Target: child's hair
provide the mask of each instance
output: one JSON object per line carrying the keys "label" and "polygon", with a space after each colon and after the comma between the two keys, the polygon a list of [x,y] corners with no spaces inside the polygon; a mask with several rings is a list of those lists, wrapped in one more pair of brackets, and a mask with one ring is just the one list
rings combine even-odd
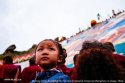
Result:
{"label": "child's hair", "polygon": [[57,64],[61,65],[59,64],[65,64],[67,55],[66,50],[65,48],[62,48],[63,52],[62,51],[63,55],[61,57],[61,62]]}
{"label": "child's hair", "polygon": [[[50,39],[46,39],[42,41],[37,45],[36,49],[38,49],[37,48],[41,42],[46,41],[50,41],[54,43],[58,49],[59,51],[59,55],[58,55],[60,60],[61,58],[62,60],[63,53],[63,49],[61,44],[54,40]],[[36,50],[35,51],[36,54]]]}

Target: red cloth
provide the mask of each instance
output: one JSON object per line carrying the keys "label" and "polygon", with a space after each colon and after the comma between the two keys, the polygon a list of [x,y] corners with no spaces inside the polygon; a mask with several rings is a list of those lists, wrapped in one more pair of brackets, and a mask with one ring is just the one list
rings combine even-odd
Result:
{"label": "red cloth", "polygon": [[[18,68],[20,72],[21,71],[21,67],[19,65],[9,64],[5,64],[1,66],[3,68],[1,69],[0,67],[0,69],[2,73],[1,74],[3,75],[0,75],[4,81],[4,83],[13,83],[14,79],[15,79],[15,75],[16,75]],[[19,72],[19,74],[20,74],[20,73]]]}
{"label": "red cloth", "polygon": [[61,70],[64,74],[68,75],[68,72],[65,71],[67,71],[71,68],[67,68],[63,63],[62,65],[58,65],[57,68],[57,69]]}
{"label": "red cloth", "polygon": [[1,64],[0,67],[0,83],[4,82],[3,81],[4,69]]}
{"label": "red cloth", "polygon": [[21,74],[21,83],[30,83],[30,81],[35,79],[36,75],[36,72],[40,72],[41,70],[39,66],[36,65],[32,65],[34,66],[31,66],[24,68]]}
{"label": "red cloth", "polygon": [[4,74],[4,67],[3,69],[2,65],[0,65],[0,79],[2,79]]}
{"label": "red cloth", "polygon": [[75,67],[71,68],[70,69],[66,71],[71,80],[75,80],[76,76],[76,72]]}
{"label": "red cloth", "polygon": [[117,54],[113,54],[113,55],[115,58],[116,59],[121,63],[125,63],[125,56]]}

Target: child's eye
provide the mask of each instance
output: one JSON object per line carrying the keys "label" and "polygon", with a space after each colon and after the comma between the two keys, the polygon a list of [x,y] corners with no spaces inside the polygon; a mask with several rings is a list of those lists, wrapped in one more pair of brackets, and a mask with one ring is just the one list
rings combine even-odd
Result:
{"label": "child's eye", "polygon": [[51,50],[56,50],[53,48],[48,48]]}
{"label": "child's eye", "polygon": [[39,47],[38,51],[42,51],[44,49],[40,48]]}

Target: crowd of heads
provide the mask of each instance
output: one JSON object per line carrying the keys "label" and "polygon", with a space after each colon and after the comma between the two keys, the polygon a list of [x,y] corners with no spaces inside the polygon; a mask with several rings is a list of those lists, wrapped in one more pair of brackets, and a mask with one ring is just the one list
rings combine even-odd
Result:
{"label": "crowd of heads", "polygon": [[122,79],[122,74],[121,76],[122,70],[120,64],[115,60],[113,55],[111,47],[108,47],[111,45],[104,45],[107,43],[101,43],[97,41],[89,42],[91,41],[87,41],[83,43],[82,48],[80,51],[76,64],[76,68],[77,78],[75,79],[84,80],[82,79],[87,80],[111,80],[116,79],[114,80]]}
{"label": "crowd of heads", "polygon": [[[73,60],[74,62],[74,67],[72,73],[70,70],[70,72],[69,71],[68,67],[67,69],[63,71],[63,68],[62,71],[65,74],[69,75],[68,73],[69,73],[71,73],[69,77],[73,77],[71,76],[75,77],[70,79],[75,80],[124,80],[124,69],[118,61],[114,58],[113,54],[115,51],[115,47],[114,49],[113,43],[109,42],[102,43],[97,41],[84,41],[82,45],[82,47],[78,54],[74,54]],[[30,66],[32,65],[36,65],[40,67],[42,73],[43,72],[49,70],[54,69],[60,66],[64,66],[66,61],[67,56],[68,56],[65,48],[63,48],[61,44],[58,42],[51,39],[46,39],[42,41],[37,45],[34,55],[35,54],[29,61],[30,62]],[[12,57],[8,56],[3,59],[4,60],[4,64],[12,64]]]}

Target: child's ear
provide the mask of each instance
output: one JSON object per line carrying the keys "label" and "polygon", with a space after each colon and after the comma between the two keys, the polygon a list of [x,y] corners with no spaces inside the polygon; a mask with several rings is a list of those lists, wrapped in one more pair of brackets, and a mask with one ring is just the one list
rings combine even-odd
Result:
{"label": "child's ear", "polygon": [[63,61],[60,59],[58,59],[59,64],[61,62]]}
{"label": "child's ear", "polygon": [[61,61],[62,63],[62,58],[63,57],[59,56],[57,61],[60,63]]}

